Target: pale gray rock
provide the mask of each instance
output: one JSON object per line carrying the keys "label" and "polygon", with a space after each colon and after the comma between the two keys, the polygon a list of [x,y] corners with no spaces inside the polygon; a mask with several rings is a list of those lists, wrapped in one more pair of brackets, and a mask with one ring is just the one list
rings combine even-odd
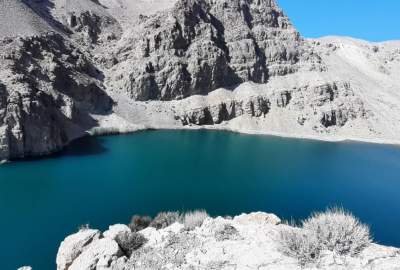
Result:
{"label": "pale gray rock", "polygon": [[[368,246],[358,254],[353,256],[346,255],[340,255],[327,251],[322,252],[319,260],[303,266],[294,258],[284,255],[280,250],[279,235],[282,230],[288,229],[288,225],[282,223],[276,215],[259,212],[257,213],[243,214],[230,219],[219,217],[206,219],[201,226],[190,231],[184,230],[182,224],[175,223],[168,227],[158,230],[150,227],[140,231],[148,240],[144,246],[133,252],[129,258],[120,254],[115,241],[109,238],[95,240],[72,264],[69,269],[111,269],[115,270],[150,269],[266,269],[298,270],[304,269],[323,270],[361,270],[374,269],[397,270],[400,263],[400,249],[373,244]],[[111,230],[118,230],[123,226],[118,225]]]}
{"label": "pale gray rock", "polygon": [[24,266],[17,269],[18,270],[32,270],[32,267],[28,266]]}
{"label": "pale gray rock", "polygon": [[248,214],[243,214],[235,217],[233,220],[241,224],[252,224],[267,225],[265,224],[277,225],[281,223],[281,219],[275,215],[273,214],[269,214],[261,212],[256,212]]}
{"label": "pale gray rock", "polygon": [[122,224],[116,224],[108,227],[110,228],[102,234],[106,238],[113,239],[111,240],[116,240],[116,237],[120,234],[127,233],[131,233],[131,232],[130,228],[126,225]]}
{"label": "pale gray rock", "polygon": [[98,230],[88,229],[83,229],[76,233],[67,237],[60,245],[57,255],[56,262],[57,266],[57,270],[69,270],[72,264],[81,254],[83,252],[94,242],[100,239],[101,234]]}
{"label": "pale gray rock", "polygon": [[[220,87],[232,86],[247,81],[266,83],[271,75],[288,73],[286,66],[297,63],[299,59],[299,53],[302,42],[300,36],[283,13],[273,1],[234,1],[179,0],[172,9],[149,17],[143,16],[138,27],[124,36],[118,44],[114,54],[116,61],[115,71],[111,78],[112,84],[127,92],[133,99],[141,101],[159,99],[164,100],[179,99],[198,94],[206,94]],[[272,66],[273,74],[269,74],[269,66]]]}
{"label": "pale gray rock", "polygon": [[347,38],[330,37],[319,39],[305,39],[300,35],[274,0],[159,0],[156,5],[153,1],[125,0],[11,0],[0,2],[0,117],[0,160],[48,154],[60,150],[72,140],[87,134],[111,134],[154,128],[204,128],[332,140],[350,139],[377,142],[400,143],[400,99],[398,92],[400,85],[400,42],[371,43]]}
{"label": "pale gray rock", "polygon": [[77,136],[81,136],[88,127],[96,125],[95,120],[91,119],[90,113],[105,113],[111,110],[113,102],[104,91],[102,84],[98,79],[101,74],[80,50],[74,47],[60,35],[55,33],[50,33],[44,35],[12,39],[2,39],[0,53],[0,66],[2,70],[0,77],[5,78],[0,83],[0,123],[1,127],[0,132],[0,159],[12,159],[35,155],[48,154],[60,149]]}
{"label": "pale gray rock", "polygon": [[93,242],[73,261],[68,270],[81,270],[110,269],[112,262],[117,260],[118,258],[122,256],[122,252],[119,247],[117,243],[113,240],[108,238],[103,238]]}

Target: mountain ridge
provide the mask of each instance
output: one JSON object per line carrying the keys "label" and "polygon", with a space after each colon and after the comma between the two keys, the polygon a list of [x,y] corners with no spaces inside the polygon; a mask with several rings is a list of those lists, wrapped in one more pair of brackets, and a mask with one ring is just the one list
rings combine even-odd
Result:
{"label": "mountain ridge", "polygon": [[[248,133],[256,133],[333,140],[347,139],[400,144],[400,41],[373,43],[346,37],[329,37],[310,39],[302,37],[275,1],[235,0],[214,1],[208,0],[165,0],[156,4],[149,0],[126,1],[58,0],[13,0],[9,6],[3,1],[0,6],[1,14],[20,14],[21,19],[12,23],[14,27],[9,29],[0,28],[1,47],[0,52],[0,159],[14,159],[51,153],[60,149],[74,139],[89,134],[118,133],[153,128],[199,128],[222,129]],[[37,30],[25,27],[27,21],[39,21]]]}

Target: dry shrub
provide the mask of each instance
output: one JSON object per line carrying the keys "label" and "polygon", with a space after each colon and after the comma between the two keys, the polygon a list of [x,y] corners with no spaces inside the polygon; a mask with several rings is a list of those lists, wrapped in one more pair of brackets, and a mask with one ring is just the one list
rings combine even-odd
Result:
{"label": "dry shrub", "polygon": [[176,222],[181,222],[182,218],[180,213],[178,212],[161,212],[156,216],[150,224],[150,227],[153,227],[157,229],[162,229],[167,227],[171,225]]}
{"label": "dry shrub", "polygon": [[152,221],[151,217],[147,216],[143,216],[135,215],[131,218],[131,221],[129,225],[129,229],[130,228],[132,232],[137,232],[142,230],[148,227]]}
{"label": "dry shrub", "polygon": [[320,255],[320,248],[319,244],[315,235],[308,232],[299,228],[288,227],[280,230],[280,251],[286,255],[292,257],[297,258],[300,264],[303,265],[310,263],[318,259]]}
{"label": "dry shrub", "polygon": [[305,230],[313,232],[323,248],[334,252],[340,255],[349,255],[353,256],[358,254],[372,242],[369,227],[366,225],[361,223],[360,220],[355,217],[350,213],[340,208],[334,208],[332,209],[328,209],[326,212],[313,214],[311,217],[303,221],[303,227]]}
{"label": "dry shrub", "polygon": [[146,243],[147,240],[142,234],[133,232],[122,232],[117,235],[115,239],[118,244],[123,252],[129,257],[130,257],[132,253]]}
{"label": "dry shrub", "polygon": [[280,250],[285,254],[292,257],[297,258],[302,265],[314,262],[319,258],[321,252],[329,250],[339,255],[347,255],[354,256],[358,254],[372,242],[368,226],[362,223],[350,213],[340,208],[329,209],[325,212],[315,213],[309,218],[303,221],[301,228],[291,227],[286,227],[280,231]]}
{"label": "dry shrub", "polygon": [[183,218],[183,223],[185,227],[185,229],[189,230],[193,230],[194,228],[199,227],[203,224],[204,220],[209,217],[209,216],[205,210],[195,210],[197,211],[186,212]]}

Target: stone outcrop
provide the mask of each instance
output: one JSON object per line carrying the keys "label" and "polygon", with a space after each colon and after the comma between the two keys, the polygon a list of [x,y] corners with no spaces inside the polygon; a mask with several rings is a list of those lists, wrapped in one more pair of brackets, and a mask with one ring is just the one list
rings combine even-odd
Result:
{"label": "stone outcrop", "polygon": [[207,104],[203,107],[191,109],[186,109],[182,114],[175,116],[180,119],[183,125],[188,125],[192,124],[197,125],[210,125],[219,124],[225,121],[228,121],[237,117],[244,115],[248,115],[254,117],[258,117],[265,116],[268,112],[270,108],[270,102],[268,98],[261,96],[254,97],[250,97],[243,100],[230,100],[222,101],[217,104]]}
{"label": "stone outcrop", "polygon": [[118,44],[114,57],[118,63],[114,68],[116,72],[112,78],[112,85],[118,86],[128,93],[133,99],[142,101],[159,99],[164,100],[179,99],[198,94],[206,94],[218,88],[236,85],[248,81],[260,83],[266,83],[270,75],[283,75],[292,71],[290,67],[299,61],[302,40],[287,18],[274,2],[269,0],[256,1],[250,0],[246,1],[232,0],[227,1],[187,0],[179,0],[172,10],[162,12],[154,16],[142,16],[140,24],[134,32],[128,32]]}
{"label": "stone outcrop", "polygon": [[[400,264],[400,253],[399,249],[372,244],[364,249],[361,253],[355,256],[334,254],[328,251],[324,252],[317,262],[301,266],[297,260],[282,253],[279,247],[279,235],[282,230],[290,229],[289,225],[283,224],[276,215],[259,212],[258,213],[244,214],[231,218],[207,218],[200,227],[190,230],[185,229],[183,224],[175,223],[164,229],[149,227],[139,232],[147,239],[146,244],[135,251],[128,257],[119,251],[117,243],[113,239],[114,233],[123,232],[130,228],[124,225],[114,225],[99,238],[94,238],[74,260],[69,268],[58,264],[58,270],[76,269],[85,270],[106,269],[119,270],[142,269],[277,269],[296,270],[305,269],[326,270],[375,269],[396,270]],[[86,239],[88,231],[80,231],[66,239],[61,246],[57,257],[59,261],[66,261],[63,257],[68,254],[65,243],[75,239]]]}
{"label": "stone outcrop", "polygon": [[92,243],[100,239],[101,234],[98,230],[86,229],[82,229],[76,234],[74,234],[68,237],[62,242],[58,251],[56,262],[57,266],[57,270],[65,270],[69,269],[72,264],[88,247]]}
{"label": "stone outcrop", "polygon": [[101,73],[80,50],[75,47],[58,34],[51,33],[38,36],[14,39],[5,38],[1,41],[0,60],[2,82],[0,86],[0,159],[6,158],[11,159],[34,155],[48,154],[62,148],[72,139],[82,133],[87,128],[96,124],[91,118],[89,113],[105,113],[111,110],[113,102],[111,98],[106,94],[100,81]]}

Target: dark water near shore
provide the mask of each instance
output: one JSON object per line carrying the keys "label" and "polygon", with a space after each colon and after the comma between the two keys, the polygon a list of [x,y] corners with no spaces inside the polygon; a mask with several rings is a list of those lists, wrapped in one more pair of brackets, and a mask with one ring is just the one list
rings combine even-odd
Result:
{"label": "dark water near shore", "polygon": [[121,136],[86,138],[75,143],[61,154],[49,158],[11,163],[0,166],[0,270],[14,269],[23,265],[32,265],[35,269],[46,270],[55,269],[55,257],[59,243],[68,234],[75,232],[79,225],[87,223],[96,228],[105,229],[110,224],[128,222],[132,214],[153,214],[165,210],[185,210],[203,208],[213,215],[234,215],[242,212],[261,211],[272,212],[284,218],[304,218],[314,211],[337,205],[347,208],[371,226],[376,241],[384,244],[400,246],[400,147],[355,143],[332,143],[239,134],[215,131],[153,131]]}

